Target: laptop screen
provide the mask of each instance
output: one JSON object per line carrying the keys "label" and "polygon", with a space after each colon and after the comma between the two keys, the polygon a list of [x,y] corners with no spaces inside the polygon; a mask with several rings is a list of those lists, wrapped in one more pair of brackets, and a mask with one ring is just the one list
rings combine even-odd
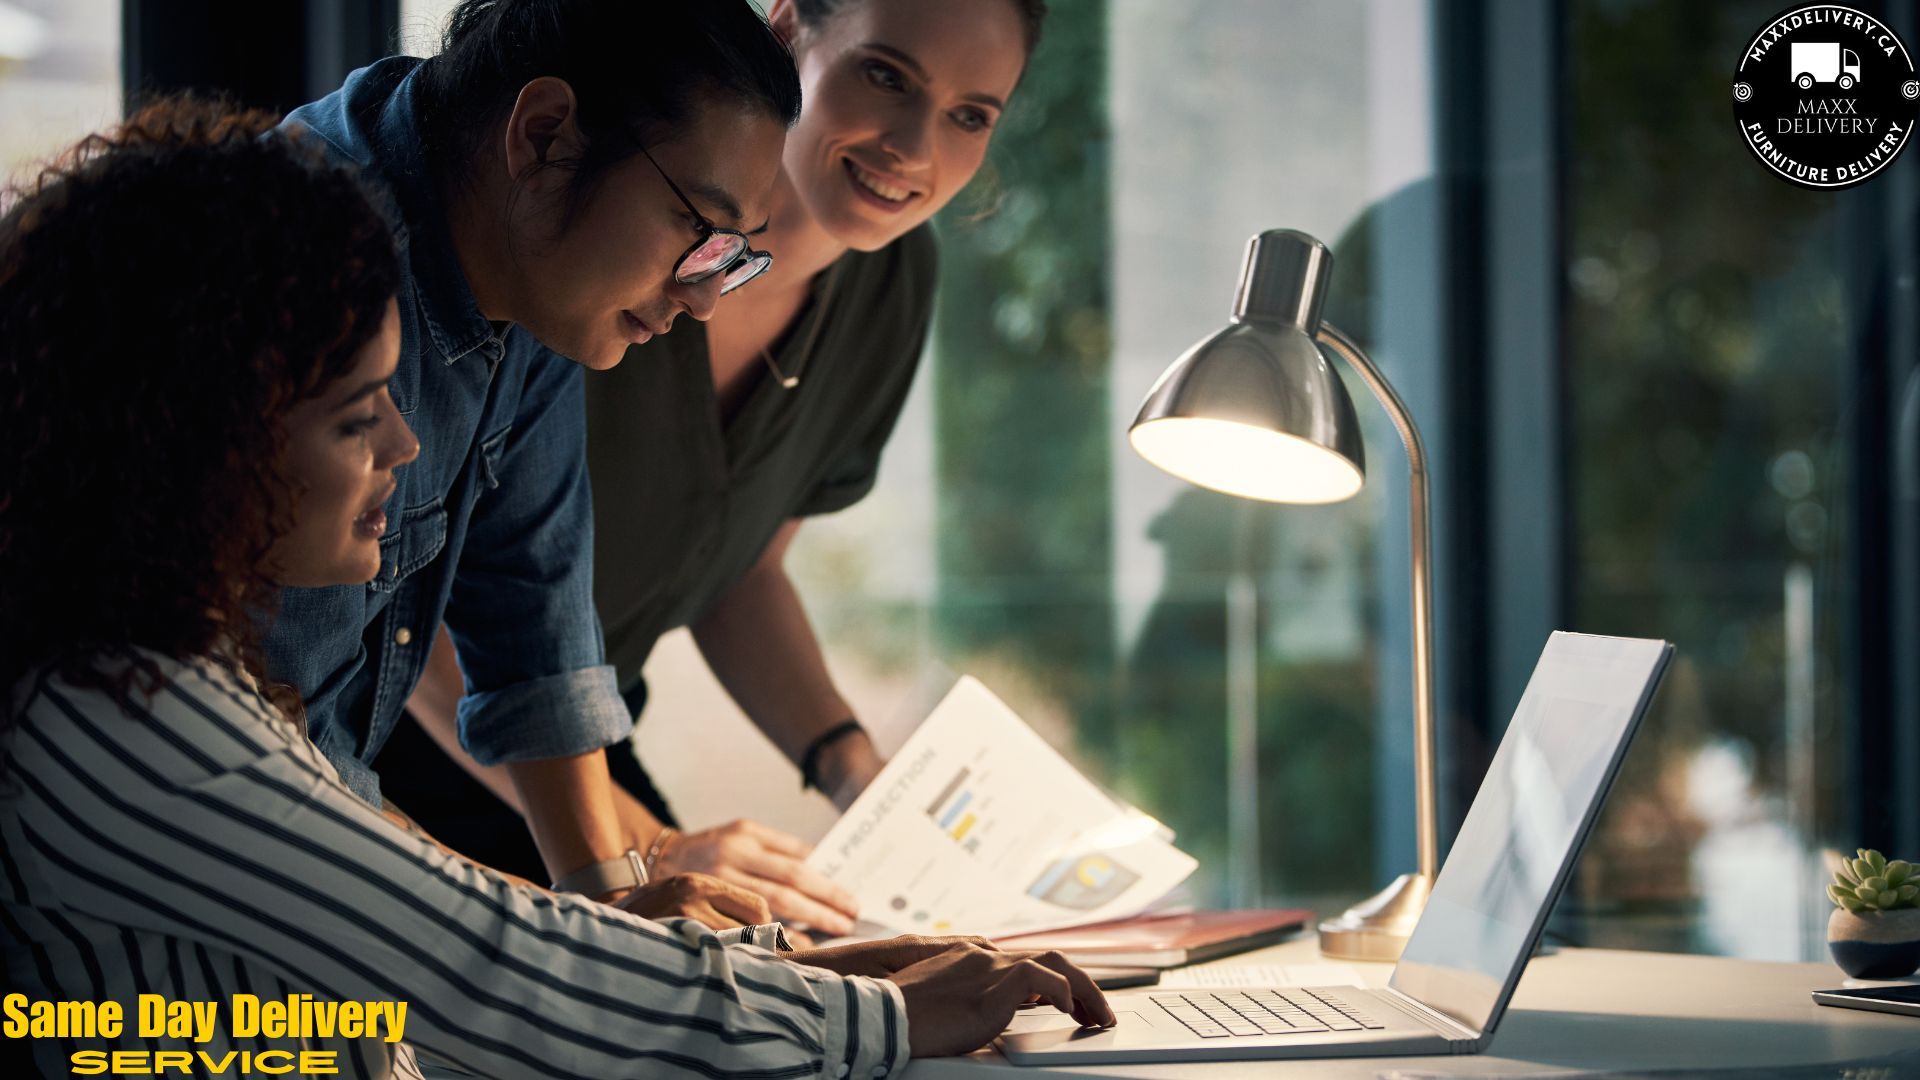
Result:
{"label": "laptop screen", "polygon": [[1490,1032],[1569,873],[1575,853],[1592,823],[1672,648],[1663,642],[1555,633],[1550,639],[1434,885],[1431,896],[1391,978],[1390,986],[1480,1033]]}

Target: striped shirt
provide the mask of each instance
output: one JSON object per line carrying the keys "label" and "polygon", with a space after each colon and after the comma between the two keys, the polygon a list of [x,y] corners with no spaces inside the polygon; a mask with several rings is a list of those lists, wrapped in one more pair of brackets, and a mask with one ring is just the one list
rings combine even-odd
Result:
{"label": "striped shirt", "polygon": [[[355,796],[316,747],[258,697],[249,679],[218,662],[157,659],[168,683],[150,699],[137,690],[124,710],[107,694],[46,676],[16,690],[26,702],[0,740],[0,932],[7,989],[37,1000],[121,1001],[129,1021],[118,1040],[34,1039],[40,1073],[65,1076],[78,1050],[333,1050],[342,1075],[417,1077],[414,1053],[477,1075],[507,1077],[863,1077],[888,1075],[907,1060],[905,1009],[897,987],[882,980],[843,976],[779,959],[734,931],[719,936],[691,919],[647,921],[593,902],[518,885],[396,826]],[[308,993],[323,1001],[407,1001],[405,1041],[229,1038],[232,994],[270,999]],[[141,1036],[132,1021],[138,994],[219,1004],[217,1033],[211,1041]]]}

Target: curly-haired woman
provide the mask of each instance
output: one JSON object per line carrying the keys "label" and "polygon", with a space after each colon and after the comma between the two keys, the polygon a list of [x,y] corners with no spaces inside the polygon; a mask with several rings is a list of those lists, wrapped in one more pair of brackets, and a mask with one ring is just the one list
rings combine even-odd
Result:
{"label": "curly-haired woman", "polygon": [[488,1076],[884,1074],[913,1054],[968,1051],[998,1032],[1021,1002],[1037,994],[1089,1021],[1112,1022],[1098,990],[1059,957],[999,953],[967,943],[909,940],[779,957],[747,942],[779,943],[760,926],[719,936],[691,918],[654,922],[585,900],[549,893],[460,858],[361,801],[303,733],[298,700],[265,691],[258,629],[281,585],[359,585],[377,574],[395,472],[420,449],[390,393],[399,358],[396,252],[357,180],[262,118],[171,102],[89,140],[17,198],[0,225],[0,690],[0,951],[6,987],[33,1000],[232,1002],[236,995],[406,1004],[376,1031],[273,1040],[217,1023],[208,1042],[127,1029],[110,1040],[57,1032],[32,1044],[41,1074],[64,1074],[109,1050],[157,1054],[253,1052],[255,1068],[327,1065],[351,1075],[418,1075],[420,1060]]}

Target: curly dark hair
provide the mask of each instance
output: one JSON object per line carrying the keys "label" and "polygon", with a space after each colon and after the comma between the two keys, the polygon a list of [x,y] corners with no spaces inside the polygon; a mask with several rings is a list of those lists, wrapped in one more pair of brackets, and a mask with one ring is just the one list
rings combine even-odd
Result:
{"label": "curly dark hair", "polygon": [[[353,369],[355,355],[380,329],[400,276],[392,235],[358,178],[266,114],[180,96],[151,104],[114,129],[89,136],[8,195],[0,224],[0,728],[10,723],[15,684],[43,668],[114,693],[124,706],[136,677],[150,694],[162,684],[159,668],[133,651],[136,646],[179,659],[225,650],[266,685],[258,637],[278,595],[264,560],[287,526],[294,493],[280,474],[286,411]],[[101,656],[126,658],[113,678],[95,672]],[[298,698],[282,687],[273,699],[296,717]]]}

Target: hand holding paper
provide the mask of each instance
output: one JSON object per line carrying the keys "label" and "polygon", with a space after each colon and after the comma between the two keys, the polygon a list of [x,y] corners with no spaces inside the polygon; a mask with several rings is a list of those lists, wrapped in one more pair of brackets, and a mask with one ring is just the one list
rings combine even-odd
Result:
{"label": "hand holding paper", "polygon": [[1164,827],[1147,815],[1117,804],[1077,771],[977,680],[962,679],[818,844],[807,862],[856,897],[864,920],[891,932],[1004,934],[1111,919],[1137,913],[1190,876],[1197,862],[1163,839]]}

